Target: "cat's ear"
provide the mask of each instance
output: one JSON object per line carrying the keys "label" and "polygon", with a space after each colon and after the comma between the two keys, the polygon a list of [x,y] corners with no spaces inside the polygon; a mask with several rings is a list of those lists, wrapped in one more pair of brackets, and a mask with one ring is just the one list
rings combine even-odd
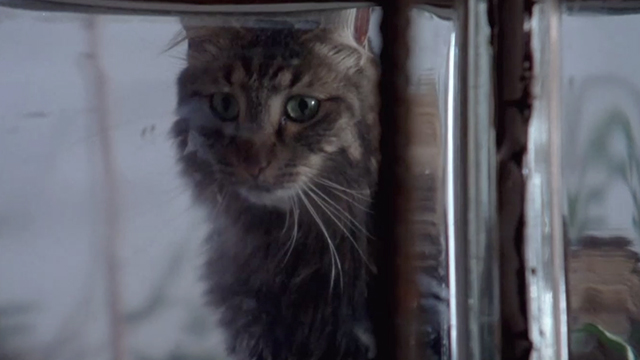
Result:
{"label": "cat's ear", "polygon": [[351,40],[364,49],[368,50],[369,30],[369,26],[371,15],[371,9],[367,7],[328,12],[320,16],[321,28],[328,29],[333,33],[335,37],[341,38],[345,40]]}
{"label": "cat's ear", "polygon": [[334,63],[339,65],[346,72],[354,72],[361,71],[365,62],[369,61],[371,55],[368,44],[370,8],[358,8],[337,12],[323,19],[323,29],[319,29],[320,32],[324,31],[328,36],[314,44],[315,51],[332,59]]}
{"label": "cat's ear", "polygon": [[358,44],[367,50],[369,50],[369,28],[371,13],[371,8],[360,8],[356,10],[354,22],[354,36]]}
{"label": "cat's ear", "polygon": [[226,51],[231,45],[232,38],[236,38],[245,31],[236,22],[233,18],[220,16],[203,18],[193,17],[184,17],[180,19],[183,30],[180,41],[187,41],[187,57],[189,62],[196,61],[199,59],[209,59],[219,53]]}
{"label": "cat's ear", "polygon": [[371,55],[366,49],[355,42],[352,32],[345,32],[333,33],[329,33],[329,38],[320,38],[319,41],[314,41],[311,45],[315,54],[323,58],[328,59],[342,71],[348,74],[356,73],[361,71],[367,62],[371,60]]}

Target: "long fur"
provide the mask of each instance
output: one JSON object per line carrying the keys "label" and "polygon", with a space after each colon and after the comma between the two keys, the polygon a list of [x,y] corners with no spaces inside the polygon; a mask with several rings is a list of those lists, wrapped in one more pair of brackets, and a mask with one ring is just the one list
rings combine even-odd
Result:
{"label": "long fur", "polygon": [[[373,57],[349,38],[342,26],[300,30],[294,27],[250,28],[185,26],[188,44],[187,65],[178,80],[178,118],[172,130],[184,176],[192,186],[196,200],[209,209],[213,229],[207,239],[209,253],[205,268],[208,300],[221,313],[220,322],[227,333],[229,353],[237,360],[365,360],[375,355],[375,342],[372,338],[367,311],[367,290],[373,269],[370,252],[375,239],[370,234],[370,203],[375,190],[378,158],[377,100],[376,96],[377,66]],[[321,100],[320,111],[316,119],[304,124],[288,123],[282,115],[283,103],[290,94],[313,95]],[[269,156],[270,168],[263,174],[269,190],[249,192],[247,180],[238,174],[238,167],[250,156]],[[211,94],[223,90],[237,94],[242,114],[235,123],[221,122],[208,108]]]}

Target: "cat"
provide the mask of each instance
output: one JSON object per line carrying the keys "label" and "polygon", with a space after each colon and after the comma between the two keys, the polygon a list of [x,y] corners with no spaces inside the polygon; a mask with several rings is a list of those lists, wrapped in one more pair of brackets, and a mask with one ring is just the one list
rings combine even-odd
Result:
{"label": "cat", "polygon": [[371,234],[371,203],[376,189],[379,154],[378,100],[377,96],[378,62],[366,45],[355,40],[348,27],[270,26],[184,26],[188,43],[187,65],[178,77],[177,119],[171,132],[177,146],[178,161],[197,202],[209,210],[212,230],[207,239],[208,251],[204,274],[208,302],[220,313],[220,323],[227,336],[226,348],[232,358],[240,360],[361,360],[374,358],[376,351],[367,308],[369,283],[375,271],[372,253],[376,239]]}

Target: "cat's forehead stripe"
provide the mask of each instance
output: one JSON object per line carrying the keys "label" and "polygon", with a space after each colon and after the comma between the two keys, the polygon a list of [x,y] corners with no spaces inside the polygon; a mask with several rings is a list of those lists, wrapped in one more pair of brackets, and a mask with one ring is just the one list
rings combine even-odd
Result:
{"label": "cat's forehead stripe", "polygon": [[292,83],[294,83],[294,75],[291,70],[285,69],[280,69],[276,74],[275,81],[274,81],[278,86],[283,87],[289,87],[296,86]]}
{"label": "cat's forehead stripe", "polygon": [[305,78],[304,71],[297,66],[291,64],[280,58],[269,61],[266,61],[260,58],[253,58],[243,57],[223,69],[223,78],[231,85],[249,86],[246,90],[255,90],[258,88],[268,88],[268,90],[280,90],[294,87],[302,82]]}

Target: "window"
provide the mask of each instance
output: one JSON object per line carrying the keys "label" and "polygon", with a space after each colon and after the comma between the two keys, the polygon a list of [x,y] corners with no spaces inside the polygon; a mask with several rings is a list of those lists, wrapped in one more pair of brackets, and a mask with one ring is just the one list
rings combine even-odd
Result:
{"label": "window", "polygon": [[[0,1],[0,191],[0,358],[21,359],[225,359],[228,352],[260,358],[254,351],[308,357],[311,346],[323,360],[340,351],[402,359],[481,359],[499,357],[500,308],[496,160],[494,54],[489,3],[435,1],[423,4],[297,3],[244,4],[240,2],[20,1]],[[337,303],[359,297],[363,283],[369,297],[349,304],[349,332],[339,332],[348,318],[341,313],[327,323],[330,330],[288,343],[299,325],[315,321],[316,301],[332,314]],[[252,338],[250,320],[262,316],[258,331],[270,339],[269,347]],[[256,225],[251,209],[265,220]],[[270,259],[274,247],[283,253]]]}

